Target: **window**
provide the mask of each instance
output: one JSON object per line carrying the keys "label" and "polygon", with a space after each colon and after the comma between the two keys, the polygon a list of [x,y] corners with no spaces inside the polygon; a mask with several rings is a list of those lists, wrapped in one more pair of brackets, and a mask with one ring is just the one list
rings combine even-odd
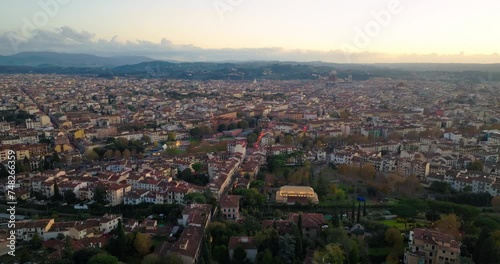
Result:
{"label": "window", "polygon": [[429,252],[429,256],[433,256],[433,253],[431,252]]}

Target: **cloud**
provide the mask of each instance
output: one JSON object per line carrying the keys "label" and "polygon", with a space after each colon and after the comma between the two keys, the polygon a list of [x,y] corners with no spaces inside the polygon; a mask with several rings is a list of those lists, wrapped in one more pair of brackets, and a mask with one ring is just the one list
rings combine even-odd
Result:
{"label": "cloud", "polygon": [[294,61],[319,61],[345,63],[414,62],[422,62],[491,63],[500,62],[499,54],[484,55],[480,54],[475,55],[462,53],[446,55],[434,54],[389,54],[365,51],[352,52],[348,50],[342,50],[338,49],[327,51],[306,50],[302,49],[292,50],[287,50],[279,47],[234,49],[230,48],[216,49],[206,49],[190,45],[177,45],[165,37],[158,43],[145,40],[120,40],[119,35],[108,39],[97,38],[95,34],[87,31],[79,31],[67,26],[49,30],[45,29],[35,29],[27,36],[15,31],[5,32],[0,35],[0,54],[7,55],[25,51],[48,51],[74,53],[85,53],[103,56],[135,55],[140,56],[146,56],[157,59],[166,59],[184,61],[267,60]]}

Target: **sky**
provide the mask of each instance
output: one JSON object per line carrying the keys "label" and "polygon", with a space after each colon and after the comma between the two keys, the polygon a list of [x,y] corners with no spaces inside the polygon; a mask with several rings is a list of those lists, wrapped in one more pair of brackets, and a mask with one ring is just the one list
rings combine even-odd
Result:
{"label": "sky", "polygon": [[263,0],[1,0],[0,5],[0,55],[9,55],[25,51],[49,51],[93,54],[103,56],[126,55],[138,55],[161,59],[185,61],[262,60],[319,61],[346,63],[439,62],[474,63],[500,63],[500,36],[496,27],[500,22],[500,1],[438,0]]}

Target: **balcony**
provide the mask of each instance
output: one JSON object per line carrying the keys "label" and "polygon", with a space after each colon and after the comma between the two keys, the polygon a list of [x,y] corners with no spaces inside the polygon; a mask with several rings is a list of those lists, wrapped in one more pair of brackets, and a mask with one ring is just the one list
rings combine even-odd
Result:
{"label": "balcony", "polygon": [[[404,252],[405,258],[404,256],[405,261],[403,262],[408,263],[412,263],[425,264],[426,262],[426,257],[425,252],[419,251],[411,251],[411,249],[409,248],[405,248],[405,254]],[[411,259],[412,261],[409,260]]]}

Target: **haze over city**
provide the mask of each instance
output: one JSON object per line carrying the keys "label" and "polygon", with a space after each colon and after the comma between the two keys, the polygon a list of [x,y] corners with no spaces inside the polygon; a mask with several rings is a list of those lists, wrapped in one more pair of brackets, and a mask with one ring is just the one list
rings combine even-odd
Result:
{"label": "haze over city", "polygon": [[38,1],[4,1],[0,14],[2,21],[0,28],[0,55],[8,55],[25,51],[48,51],[91,54],[104,56],[119,55],[140,55],[154,58],[184,61],[263,60],[306,61],[322,61],[344,63],[429,62],[491,63],[499,62],[498,47],[500,43],[500,34],[495,34],[494,26],[500,23],[497,12],[500,8],[498,1],[420,1],[399,0],[357,1],[324,0],[312,1],[216,0],[194,1],[135,1],[131,0],[111,1],[48,0]]}

